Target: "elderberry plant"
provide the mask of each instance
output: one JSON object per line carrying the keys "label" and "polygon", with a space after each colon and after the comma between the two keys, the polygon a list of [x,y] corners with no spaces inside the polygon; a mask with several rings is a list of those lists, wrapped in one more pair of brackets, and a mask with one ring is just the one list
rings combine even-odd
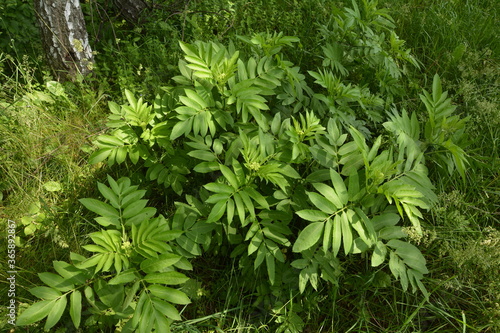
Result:
{"label": "elderberry plant", "polygon": [[[48,286],[32,288],[31,292],[43,300],[29,307],[17,320],[20,326],[47,318],[45,328],[50,330],[60,319],[70,298],[69,314],[75,326],[79,328],[83,301],[87,304],[85,314],[89,316],[85,323],[122,327],[122,332],[164,331],[173,321],[182,319],[174,304],[189,304],[188,296],[171,286],[184,283],[188,278],[176,269],[191,269],[190,260],[208,253],[234,258],[239,261],[241,280],[260,280],[257,303],[276,291],[297,290],[298,295],[322,288],[341,288],[345,262],[352,257],[367,261],[374,270],[391,273],[404,290],[427,292],[422,280],[427,271],[425,259],[417,247],[408,242],[404,227],[409,225],[420,234],[423,215],[436,201],[426,162],[444,161],[451,173],[455,168],[464,177],[466,157],[461,145],[465,120],[453,114],[454,110],[436,75],[431,93],[424,92],[421,98],[429,116],[424,124],[418,123],[416,114],[397,110],[392,103],[399,93],[400,79],[406,74],[401,64],[419,65],[393,31],[393,19],[384,11],[377,10],[372,1],[362,1],[362,11],[353,0],[353,8],[336,15],[334,22],[320,28],[342,36],[335,45],[325,40],[323,67],[304,73],[284,56],[281,49],[299,42],[295,37],[263,33],[239,39],[251,46],[251,54],[241,54],[232,43],[228,46],[213,42],[179,43],[184,56],[179,62],[179,75],[173,78],[175,83],[151,104],[129,91],[124,92],[129,103],[122,105],[110,102],[109,133],[97,137],[90,163],[106,162],[110,165],[130,163],[142,168],[146,180],[162,188],[176,203],[154,218],[157,209],[147,206],[146,194],[126,178],[116,181],[108,177],[109,186],[97,185],[105,200],[82,199],[83,205],[100,216],[95,219],[104,229],[89,236],[93,243],[84,247],[95,254],[88,258],[72,253],[72,264],[55,262],[54,267],[58,274],[42,273],[39,278]],[[282,331],[299,331],[303,323],[294,306],[287,310],[273,309]],[[368,69],[375,69],[376,87],[359,76]],[[428,154],[430,146],[445,148],[438,153]]]}

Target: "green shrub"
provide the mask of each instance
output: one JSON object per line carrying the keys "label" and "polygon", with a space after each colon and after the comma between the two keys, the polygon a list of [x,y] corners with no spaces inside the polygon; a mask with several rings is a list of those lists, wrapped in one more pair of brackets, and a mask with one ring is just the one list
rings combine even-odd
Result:
{"label": "green shrub", "polygon": [[[54,262],[56,273],[40,273],[40,278],[49,287],[34,287],[30,292],[43,300],[32,305],[17,319],[20,326],[46,319],[45,328],[50,329],[61,319],[69,300],[69,313],[75,327],[80,327],[82,315],[86,315],[85,325],[121,328],[123,332],[136,330],[140,332],[162,331],[181,318],[173,304],[188,304],[189,300],[185,293],[170,286],[185,283],[189,278],[176,269],[191,269],[196,258],[208,255],[235,258],[239,267],[238,283],[243,290],[257,280],[255,304],[273,312],[279,332],[300,332],[305,325],[302,304],[291,299],[313,299],[316,291],[322,290],[336,298],[345,281],[353,280],[352,266],[366,267],[365,284],[375,289],[399,281],[403,292],[420,290],[426,298],[428,293],[422,281],[428,271],[424,256],[407,238],[409,234],[422,235],[422,211],[430,209],[437,200],[426,168],[444,163],[448,172],[456,170],[464,177],[467,160],[462,147],[464,120],[453,114],[454,109],[436,74],[430,93],[424,91],[421,97],[426,114],[419,123],[416,113],[396,109],[392,101],[405,95],[399,85],[405,74],[400,64],[418,64],[393,31],[392,19],[386,12],[377,10],[373,2],[363,1],[361,11],[357,4],[334,17],[334,27],[322,27],[346,36],[341,45],[325,41],[325,58],[321,67],[307,76],[284,55],[282,49],[296,45],[300,39],[278,33],[262,33],[240,38],[250,51],[240,53],[231,42],[227,47],[215,42],[179,43],[185,58],[179,62],[180,75],[173,77],[175,83],[151,104],[125,90],[128,103],[121,105],[110,101],[109,133],[97,137],[90,162],[127,165],[143,171],[139,178],[146,189],[140,190],[126,177],[115,180],[108,176],[109,186],[97,184],[104,200],[89,198],[80,200],[83,205],[99,215],[95,220],[103,229],[89,235],[92,242],[84,247],[95,254],[89,258],[72,253],[72,263]],[[153,209],[144,198],[148,190],[157,203]],[[375,68],[376,76],[364,76]]]}

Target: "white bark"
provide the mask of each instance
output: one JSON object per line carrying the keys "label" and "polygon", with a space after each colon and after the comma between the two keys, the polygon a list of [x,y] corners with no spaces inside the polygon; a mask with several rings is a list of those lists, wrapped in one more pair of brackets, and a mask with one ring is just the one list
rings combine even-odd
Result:
{"label": "white bark", "polygon": [[37,13],[40,25],[42,38],[47,59],[58,78],[64,80],[68,78],[74,80],[78,74],[87,75],[92,71],[93,59],[92,51],[89,42],[84,19],[79,0],[35,0],[35,9]]}

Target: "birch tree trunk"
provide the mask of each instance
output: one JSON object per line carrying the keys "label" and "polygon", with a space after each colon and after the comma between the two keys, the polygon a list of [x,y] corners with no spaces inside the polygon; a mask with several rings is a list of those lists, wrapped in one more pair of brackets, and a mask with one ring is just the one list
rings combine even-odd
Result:
{"label": "birch tree trunk", "polygon": [[85,23],[79,0],[34,0],[34,5],[40,26],[42,40],[47,60],[58,80],[75,80],[78,74],[87,75],[92,71],[93,59],[92,51],[90,46]]}
{"label": "birch tree trunk", "polygon": [[141,19],[143,19],[142,15],[144,10],[148,8],[148,4],[141,0],[114,0],[113,3],[115,7],[119,12],[119,14],[129,22],[132,23],[141,23]]}

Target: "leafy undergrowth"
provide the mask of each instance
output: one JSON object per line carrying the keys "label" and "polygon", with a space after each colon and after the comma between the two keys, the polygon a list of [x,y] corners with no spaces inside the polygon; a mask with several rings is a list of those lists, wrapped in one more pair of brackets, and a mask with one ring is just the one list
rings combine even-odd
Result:
{"label": "leafy undergrowth", "polygon": [[[294,8],[278,1],[197,3],[181,6],[131,30],[121,22],[106,22],[122,41],[96,41],[103,62],[97,64],[96,78],[65,84],[53,82],[47,73],[35,71],[35,57],[18,61],[7,55],[0,56],[3,89],[0,95],[0,212],[2,220],[16,220],[18,324],[30,331],[85,332],[137,331],[212,332],[492,332],[500,328],[499,181],[498,35],[493,27],[498,24],[498,8],[493,1],[387,2],[390,12],[372,1],[353,1],[339,7],[334,1],[297,2]],[[164,40],[165,31],[176,40]],[[12,326],[3,321],[2,330]]]}

